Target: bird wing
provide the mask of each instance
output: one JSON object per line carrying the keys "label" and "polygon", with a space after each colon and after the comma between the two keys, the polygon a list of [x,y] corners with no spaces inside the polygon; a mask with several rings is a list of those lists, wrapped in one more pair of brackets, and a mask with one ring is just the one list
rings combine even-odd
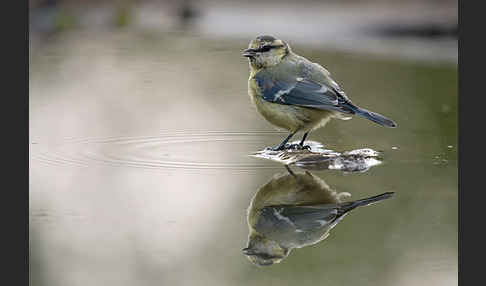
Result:
{"label": "bird wing", "polygon": [[[261,71],[255,75],[255,80],[261,91],[262,96],[264,100],[274,103],[299,106],[319,109],[339,111],[345,113],[353,114],[355,112],[349,107],[353,104],[340,89],[338,85],[325,74],[321,71],[312,66],[310,66],[300,72],[296,72],[295,75],[273,73],[270,71]],[[327,80],[318,80],[320,77]],[[321,74],[316,75],[316,72]]]}
{"label": "bird wing", "polygon": [[335,221],[338,216],[338,206],[335,204],[323,204],[325,205],[307,206],[269,206],[265,207],[260,210],[260,216],[255,227],[257,231],[263,234],[270,235],[275,232],[284,233],[300,233],[327,228]]}

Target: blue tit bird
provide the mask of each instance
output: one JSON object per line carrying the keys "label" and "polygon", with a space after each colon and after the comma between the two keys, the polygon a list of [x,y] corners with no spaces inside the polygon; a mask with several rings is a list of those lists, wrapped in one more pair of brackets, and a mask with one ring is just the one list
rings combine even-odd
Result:
{"label": "blue tit bird", "polygon": [[330,77],[330,73],[320,65],[294,53],[287,43],[272,36],[265,35],[258,37],[250,42],[248,49],[241,54],[249,59],[250,75],[248,82],[249,95],[257,110],[265,119],[278,128],[289,131],[290,135],[284,139],[282,143],[271,150],[281,150],[286,148],[286,144],[290,138],[298,132],[305,132],[299,146],[304,148],[304,142],[309,132],[323,126],[332,118],[346,119],[351,115],[356,115],[368,119],[385,127],[397,127],[396,123],[382,115],[367,110],[354,105],[337,83]]}
{"label": "blue tit bird", "polygon": [[258,190],[251,202],[247,212],[247,218],[249,233],[247,247],[242,250],[244,255],[254,264],[258,266],[265,266],[279,263],[288,256],[292,249],[313,245],[327,238],[330,230],[334,227],[352,210],[358,207],[372,204],[390,198],[394,193],[389,192],[376,196],[354,201],[343,202],[343,199],[352,196],[344,192],[338,193],[330,188],[322,179],[308,172],[300,173],[295,173],[287,167],[289,173],[276,175]]}

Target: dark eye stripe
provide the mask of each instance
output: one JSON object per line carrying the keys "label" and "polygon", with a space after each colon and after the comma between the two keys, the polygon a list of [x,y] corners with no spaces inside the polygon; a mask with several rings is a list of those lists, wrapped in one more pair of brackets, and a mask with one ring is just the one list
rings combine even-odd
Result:
{"label": "dark eye stripe", "polygon": [[267,52],[271,50],[271,49],[280,48],[284,46],[282,45],[277,45],[275,46],[267,45],[256,49],[253,49],[254,52]]}
{"label": "dark eye stripe", "polygon": [[271,50],[272,47],[270,46],[264,46],[260,48],[259,47],[258,52],[266,52],[270,50]]}
{"label": "dark eye stripe", "polygon": [[283,257],[279,255],[273,255],[265,253],[254,253],[250,255],[253,256],[257,256],[261,258],[266,260],[270,259],[274,259],[274,258],[278,259]]}

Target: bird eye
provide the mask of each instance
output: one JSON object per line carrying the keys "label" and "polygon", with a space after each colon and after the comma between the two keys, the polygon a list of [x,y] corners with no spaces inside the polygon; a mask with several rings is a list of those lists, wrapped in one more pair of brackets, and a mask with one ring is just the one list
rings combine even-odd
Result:
{"label": "bird eye", "polygon": [[268,45],[264,46],[262,46],[259,50],[262,52],[266,52],[271,50],[272,48],[272,46]]}
{"label": "bird eye", "polygon": [[272,49],[281,48],[285,46],[283,45],[266,45],[262,46],[255,50],[258,52],[267,52],[271,50]]}

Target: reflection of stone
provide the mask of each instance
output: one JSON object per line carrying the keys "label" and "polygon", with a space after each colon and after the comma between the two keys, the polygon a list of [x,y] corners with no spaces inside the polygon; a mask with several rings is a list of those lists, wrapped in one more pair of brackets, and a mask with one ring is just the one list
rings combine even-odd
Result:
{"label": "reflection of stone", "polygon": [[253,198],[248,209],[247,218],[249,229],[248,246],[242,250],[252,263],[260,266],[278,263],[289,255],[292,249],[313,245],[325,239],[329,235],[329,231],[350,211],[359,206],[368,205],[391,197],[392,193],[385,193],[377,196],[350,202],[343,202],[343,199],[352,196],[348,193],[338,193],[330,188],[322,179],[308,172],[300,173],[294,173],[287,167],[289,173],[276,175],[267,183],[260,188]]}
{"label": "reflection of stone", "polygon": [[346,172],[365,172],[371,167],[381,164],[380,158],[380,153],[374,150],[368,148],[360,149],[339,153],[332,150],[324,149],[321,143],[313,141],[306,141],[310,148],[310,150],[305,149],[301,150],[284,150],[280,151],[264,150],[252,154],[252,156],[276,161],[288,165],[294,165],[301,168],[311,170],[318,170],[331,169],[340,170]]}

